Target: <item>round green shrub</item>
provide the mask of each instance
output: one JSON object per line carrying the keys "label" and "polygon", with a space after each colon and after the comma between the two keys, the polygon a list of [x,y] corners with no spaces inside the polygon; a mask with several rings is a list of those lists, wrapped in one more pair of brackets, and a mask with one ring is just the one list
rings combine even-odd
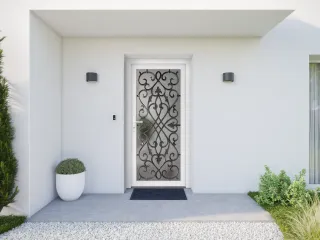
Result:
{"label": "round green shrub", "polygon": [[70,159],[66,159],[59,163],[56,168],[56,173],[59,174],[69,175],[70,174],[76,174],[84,172],[86,170],[84,164],[79,160],[75,158],[68,158]]}

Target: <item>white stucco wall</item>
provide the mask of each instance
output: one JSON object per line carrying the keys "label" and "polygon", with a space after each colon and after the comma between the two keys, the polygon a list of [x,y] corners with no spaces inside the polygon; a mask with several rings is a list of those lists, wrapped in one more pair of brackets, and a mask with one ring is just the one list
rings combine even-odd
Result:
{"label": "white stucco wall", "polygon": [[[195,53],[193,66],[199,74],[192,82],[193,91],[192,158],[203,162],[193,166],[193,187],[197,192],[221,191],[243,191],[256,186],[258,175],[263,172],[263,164],[268,164],[275,170],[285,169],[291,174],[308,167],[308,134],[309,130],[308,91],[308,64],[309,54],[320,54],[320,34],[319,1],[314,0],[299,1],[296,12],[272,31],[260,41],[230,40],[218,39],[188,40],[184,41]],[[12,85],[12,111],[16,134],[14,145],[19,164],[18,183],[20,190],[16,204],[19,209],[28,214],[42,207],[51,196],[52,186],[45,190],[48,196],[37,197],[33,191],[43,181],[47,181],[48,177],[41,174],[37,176],[37,182],[31,177],[33,170],[42,165],[32,160],[34,149],[46,148],[47,141],[42,141],[40,145],[34,145],[31,131],[40,136],[33,128],[32,118],[32,81],[30,70],[30,40],[29,9],[169,9],[174,8],[195,9],[224,8],[231,6],[238,8],[255,8],[266,3],[280,4],[284,1],[250,1],[223,1],[150,1],[144,0],[132,1],[126,0],[109,2],[101,0],[86,1],[0,0],[0,30],[7,38],[3,45],[6,57],[4,73]],[[175,46],[181,52],[186,50],[175,40],[153,40],[147,41],[136,39],[137,47],[127,40],[120,40],[112,51],[115,58],[112,63],[106,58],[106,68],[117,67],[120,61],[120,47],[124,47],[124,51],[139,52],[145,43],[144,51],[154,51],[151,43],[158,44],[159,49]],[[123,128],[119,122],[111,122],[110,116],[114,113],[123,118],[116,102],[116,106],[108,106],[102,116],[106,118],[106,126],[98,126],[103,132],[120,133]],[[96,69],[108,78],[105,83],[100,82],[96,85],[81,87],[86,92],[97,93],[98,98],[106,101],[98,87],[107,88],[112,80],[108,77],[113,76],[119,79],[122,73],[100,71],[101,65],[87,66]],[[237,81],[233,84],[222,84],[220,75],[224,71],[235,71]],[[121,136],[116,136],[112,143],[113,147],[109,159],[115,157],[116,166],[120,156],[118,152]],[[105,151],[92,154],[97,164],[103,155],[107,158]],[[64,147],[65,155],[76,155],[70,147]],[[98,192],[104,189],[89,182],[88,186]],[[93,139],[96,133],[91,127],[86,135]],[[119,177],[113,191],[119,191],[121,184]],[[243,43],[250,52],[242,52],[239,48]],[[80,157],[87,161],[87,153],[83,152]],[[199,41],[205,45],[196,47],[194,42]],[[88,40],[74,40],[79,45]],[[90,104],[95,104],[97,99],[91,98]],[[97,110],[90,110],[92,114],[98,115]],[[120,86],[111,84],[119,92]],[[87,109],[89,104],[78,105],[80,109],[83,105]],[[111,50],[106,46],[105,50],[108,54]],[[90,45],[94,52],[98,49]],[[110,144],[110,136],[105,142]],[[79,80],[85,84],[83,77]],[[214,44],[222,44],[221,48]],[[210,62],[202,66],[202,62]],[[117,100],[122,95],[116,95]],[[44,159],[39,156],[38,161]],[[101,145],[94,149],[99,150]],[[106,164],[105,169],[110,170]]]}
{"label": "white stucco wall", "polygon": [[[64,39],[63,76],[63,155],[69,156],[76,155],[83,159],[88,167],[87,192],[93,193],[102,192],[122,192],[124,188],[123,146],[124,138],[123,130],[124,112],[123,104],[124,54],[175,55],[192,54],[191,105],[191,170],[191,186],[194,192],[231,192],[243,193],[257,188],[259,174],[263,172],[265,163],[275,170],[285,169],[291,174],[308,167],[308,114],[296,116],[297,112],[308,110],[308,59],[295,52],[291,53],[290,48],[279,47],[278,43],[270,44],[275,36],[272,33],[265,39],[105,39],[92,39],[74,38]],[[227,71],[234,71],[237,80],[231,84],[221,82],[221,74]],[[99,73],[99,83],[85,83],[85,74],[88,70]],[[112,121],[112,114],[117,114],[117,121]],[[292,65],[294,72],[290,71]],[[299,149],[298,152],[291,149]]]}
{"label": "white stucco wall", "polygon": [[[93,193],[122,192],[124,187],[123,182],[123,123],[122,119],[123,113],[123,57],[113,53],[111,46],[108,41],[102,40],[79,40],[63,39],[63,75],[62,134],[63,158],[72,157],[77,157],[85,163],[87,170],[85,191]],[[99,83],[86,83],[86,72],[98,72]],[[112,113],[118,115],[118,121],[112,121]]]}
{"label": "white stucco wall", "polygon": [[30,180],[30,187],[29,191],[30,197],[30,214],[35,213],[51,201],[56,197],[55,182],[55,175],[54,170],[56,165],[61,159],[61,93],[62,71],[62,39],[39,19],[32,14],[30,16],[30,98]]}
{"label": "white stucco wall", "polygon": [[[260,174],[264,172],[264,165],[269,165],[275,172],[284,169],[292,176],[304,168],[308,169],[309,95],[308,68],[309,54],[319,54],[320,48],[316,43],[319,39],[319,32],[316,27],[299,19],[299,8],[297,13],[279,25],[262,39],[149,39],[94,39],[74,38],[64,39],[64,71],[63,152],[77,152],[86,159],[93,174],[88,173],[86,192],[97,192],[106,191],[119,192],[123,191],[123,141],[123,94],[124,54],[176,55],[192,54],[191,113],[191,187],[196,192],[246,192],[250,190],[256,190]],[[99,75],[99,84],[88,84],[84,80],[85,71],[96,71]],[[236,83],[228,84],[221,82],[221,73],[232,70],[236,76]],[[81,143],[77,139],[77,131],[83,133]],[[112,114],[118,114],[117,122],[112,121]],[[82,127],[92,121],[89,128]],[[301,8],[312,15],[313,11]],[[300,15],[306,17],[305,12],[301,10]],[[81,108],[73,108],[77,103]],[[88,116],[83,119],[82,114]],[[80,90],[75,93],[74,89]]]}

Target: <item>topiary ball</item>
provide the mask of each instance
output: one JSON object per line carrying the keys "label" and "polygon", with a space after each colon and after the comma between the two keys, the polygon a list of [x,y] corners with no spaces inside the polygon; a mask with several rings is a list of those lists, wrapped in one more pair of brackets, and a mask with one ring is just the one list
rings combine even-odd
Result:
{"label": "topiary ball", "polygon": [[84,172],[86,170],[84,164],[79,160],[75,158],[70,158],[62,161],[57,165],[56,169],[56,173],[59,174],[64,174],[66,175],[71,174],[76,174]]}

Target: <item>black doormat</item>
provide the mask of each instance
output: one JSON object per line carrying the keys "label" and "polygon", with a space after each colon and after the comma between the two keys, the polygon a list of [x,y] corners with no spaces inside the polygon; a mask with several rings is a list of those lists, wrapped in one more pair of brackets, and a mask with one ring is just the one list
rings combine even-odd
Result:
{"label": "black doormat", "polygon": [[130,200],[187,200],[187,198],[185,192],[183,188],[134,188],[132,193],[131,196]]}

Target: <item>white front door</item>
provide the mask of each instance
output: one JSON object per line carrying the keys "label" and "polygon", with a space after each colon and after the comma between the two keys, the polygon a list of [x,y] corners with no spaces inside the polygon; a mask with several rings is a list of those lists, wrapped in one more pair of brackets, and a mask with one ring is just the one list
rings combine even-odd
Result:
{"label": "white front door", "polygon": [[185,186],[186,171],[185,160],[185,147],[186,143],[185,138],[185,98],[186,64],[167,63],[147,64],[135,64],[131,67],[133,96],[132,101],[133,116],[132,121],[132,141],[133,145],[132,170],[132,186]]}

